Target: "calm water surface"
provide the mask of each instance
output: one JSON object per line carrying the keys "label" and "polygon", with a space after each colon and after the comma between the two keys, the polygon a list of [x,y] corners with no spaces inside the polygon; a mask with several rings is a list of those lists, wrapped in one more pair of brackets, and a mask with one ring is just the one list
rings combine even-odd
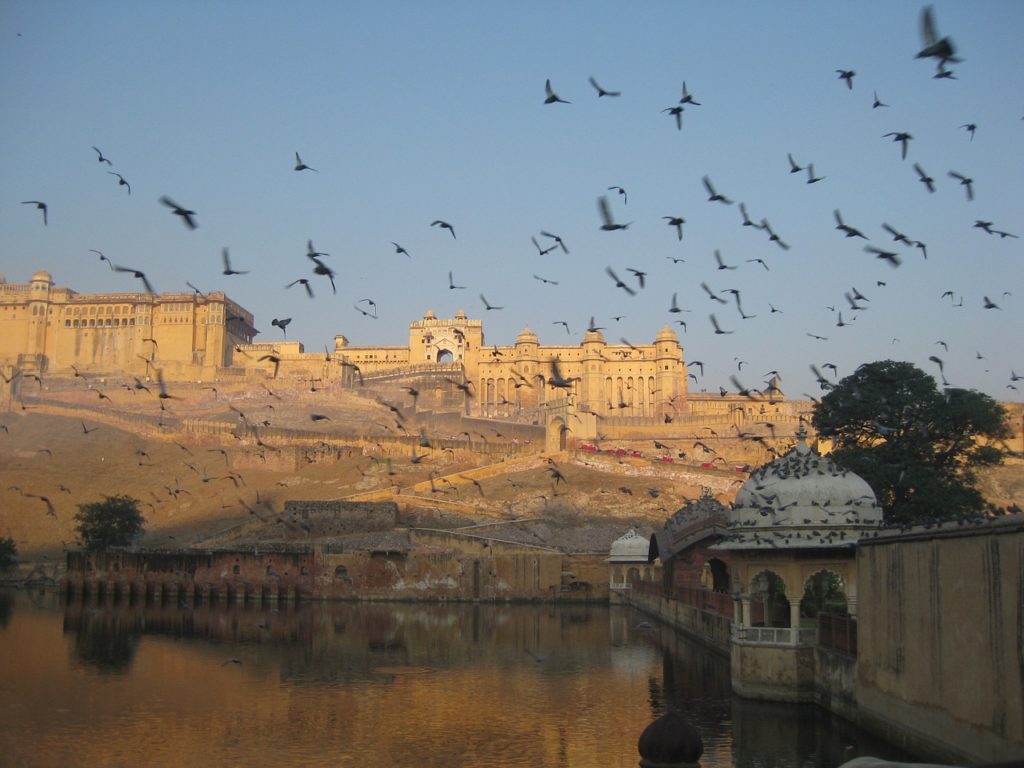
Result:
{"label": "calm water surface", "polygon": [[633,768],[638,764],[637,739],[645,727],[669,706],[678,706],[704,737],[703,767],[831,768],[858,754],[907,758],[812,707],[753,703],[730,695],[728,661],[658,626],[630,609],[602,606],[472,605],[319,603],[275,608],[257,605],[149,606],[129,603],[63,602],[53,592],[0,592],[0,764],[20,766],[230,765],[447,766]]}

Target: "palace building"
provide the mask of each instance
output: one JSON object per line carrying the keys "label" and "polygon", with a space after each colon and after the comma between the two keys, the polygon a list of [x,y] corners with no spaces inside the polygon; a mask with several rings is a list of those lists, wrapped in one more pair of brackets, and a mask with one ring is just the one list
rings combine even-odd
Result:
{"label": "palace building", "polygon": [[57,287],[48,271],[36,271],[28,283],[8,283],[0,274],[0,365],[9,365],[28,372],[59,374],[79,370],[103,373],[149,374],[153,368],[160,368],[168,379],[214,378],[219,370],[231,364],[233,345],[251,342],[256,332],[252,315],[221,292],[149,294],[145,292],[81,294],[71,288]]}
{"label": "palace building", "polygon": [[452,318],[439,319],[430,310],[420,319],[410,323],[408,347],[351,347],[344,336],[335,337],[335,354],[346,363],[357,367],[364,378],[403,373],[410,375],[445,369],[469,390],[472,415],[491,417],[511,417],[521,410],[536,408],[549,401],[571,397],[576,408],[603,416],[655,417],[680,410],[687,396],[687,371],[677,335],[666,324],[650,345],[607,344],[599,330],[587,331],[580,344],[541,345],[536,334],[527,327],[519,333],[511,347],[485,344],[482,320],[469,319],[462,310]]}

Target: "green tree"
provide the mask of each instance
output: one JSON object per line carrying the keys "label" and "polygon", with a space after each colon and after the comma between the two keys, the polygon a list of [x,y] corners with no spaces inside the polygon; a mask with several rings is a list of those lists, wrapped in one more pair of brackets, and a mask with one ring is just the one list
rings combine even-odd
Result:
{"label": "green tree", "polygon": [[128,496],[108,496],[102,501],[79,505],[79,510],[75,516],[77,532],[85,547],[90,550],[101,550],[114,547],[125,547],[130,545],[135,537],[142,533],[145,520],[138,507],[138,500]]}
{"label": "green tree", "polygon": [[815,408],[813,423],[820,437],[833,439],[835,459],[864,478],[875,492],[888,523],[909,524],[974,515],[985,511],[987,505],[976,486],[976,467],[1001,463],[1003,452],[992,443],[1009,437],[1004,408],[990,397],[977,391],[952,388],[939,391],[933,378],[908,362],[880,361],[860,366],[854,373],[831,386]]}
{"label": "green tree", "polygon": [[16,543],[12,537],[0,538],[0,572],[5,572],[14,568],[17,563],[17,547]]}

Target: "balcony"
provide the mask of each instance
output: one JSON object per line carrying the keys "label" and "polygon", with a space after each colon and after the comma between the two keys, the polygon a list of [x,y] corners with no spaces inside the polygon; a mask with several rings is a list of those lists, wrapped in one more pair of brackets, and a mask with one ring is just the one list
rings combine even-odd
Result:
{"label": "balcony", "polygon": [[814,627],[756,627],[738,626],[733,624],[731,637],[733,641],[748,644],[770,645],[794,647],[799,646],[815,646],[818,641],[818,629]]}

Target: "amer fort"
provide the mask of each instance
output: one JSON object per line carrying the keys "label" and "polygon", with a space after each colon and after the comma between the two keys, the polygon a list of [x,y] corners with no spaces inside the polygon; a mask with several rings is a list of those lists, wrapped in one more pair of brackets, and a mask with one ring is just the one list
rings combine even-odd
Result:
{"label": "amer fort", "polygon": [[[38,270],[27,283],[0,282],[1,533],[19,542],[21,582],[59,589],[63,599],[96,606],[118,601],[141,606],[291,603],[308,600],[624,602],[728,659],[733,693],[745,699],[812,703],[919,755],[956,763],[1015,759],[1024,754],[1024,521],[1019,514],[916,527],[888,528],[870,485],[829,458],[829,445],[811,433],[812,402],[787,398],[778,378],[756,393],[693,393],[683,347],[669,325],[642,345],[608,343],[599,328],[563,345],[543,345],[528,327],[508,346],[487,345],[482,321],[464,314],[439,319],[431,310],[411,322],[405,344],[361,347],[336,334],[333,349],[308,352],[300,340],[257,341],[256,317],[221,292],[79,294]],[[147,523],[143,538],[131,548],[91,553],[74,545],[73,509],[106,493],[139,498]],[[1020,458],[984,487],[988,497],[1005,508],[1019,501]],[[1020,446],[1020,407],[1011,410],[1014,445]]]}

